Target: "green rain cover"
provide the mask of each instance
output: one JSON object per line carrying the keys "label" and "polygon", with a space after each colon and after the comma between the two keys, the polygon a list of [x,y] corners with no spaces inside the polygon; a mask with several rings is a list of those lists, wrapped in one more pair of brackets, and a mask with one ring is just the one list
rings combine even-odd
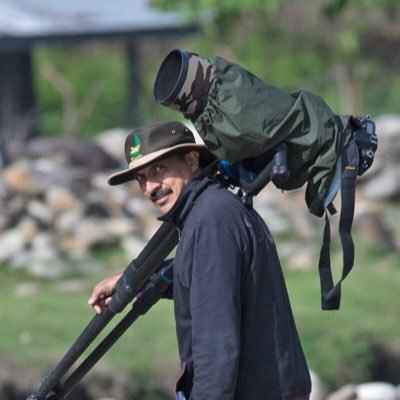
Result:
{"label": "green rain cover", "polygon": [[325,209],[324,203],[336,170],[336,163],[342,151],[353,133],[349,125],[350,116],[339,116],[334,114],[326,103],[317,95],[304,91],[289,94],[261,80],[243,68],[218,57],[206,59],[214,66],[214,78],[208,94],[207,104],[201,114],[191,121],[210,151],[220,159],[225,159],[232,162],[249,158],[257,157],[271,150],[279,143],[285,142],[288,147],[288,168],[291,176],[281,187],[284,191],[302,187],[307,181],[306,202],[310,212],[321,217]]}

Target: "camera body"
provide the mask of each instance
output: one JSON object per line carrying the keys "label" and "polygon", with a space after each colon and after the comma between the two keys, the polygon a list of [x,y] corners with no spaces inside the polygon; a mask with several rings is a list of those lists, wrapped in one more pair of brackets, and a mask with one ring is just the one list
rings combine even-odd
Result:
{"label": "camera body", "polygon": [[373,162],[375,153],[377,149],[378,143],[375,124],[372,120],[370,116],[364,117],[352,117],[352,123],[354,127],[353,135],[358,147],[359,151],[360,160],[358,168],[358,175],[362,175],[365,171],[369,169]]}

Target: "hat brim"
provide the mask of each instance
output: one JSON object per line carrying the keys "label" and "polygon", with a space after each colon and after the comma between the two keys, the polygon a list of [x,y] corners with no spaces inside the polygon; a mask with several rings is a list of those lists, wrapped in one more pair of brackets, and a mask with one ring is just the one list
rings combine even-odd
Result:
{"label": "hat brim", "polygon": [[204,167],[215,160],[215,156],[212,155],[203,144],[189,143],[177,145],[166,149],[159,150],[143,156],[136,160],[131,162],[128,168],[122,171],[110,175],[107,180],[108,184],[113,186],[128,182],[134,179],[134,173],[140,169],[145,167],[151,163],[174,153],[182,149],[189,151],[194,150],[199,152],[201,163]]}

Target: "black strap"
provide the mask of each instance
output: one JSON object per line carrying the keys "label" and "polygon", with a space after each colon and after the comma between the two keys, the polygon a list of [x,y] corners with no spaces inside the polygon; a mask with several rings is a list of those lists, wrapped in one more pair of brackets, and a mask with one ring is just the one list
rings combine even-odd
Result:
{"label": "black strap", "polygon": [[340,308],[341,292],[341,284],[353,267],[354,261],[354,244],[351,234],[351,230],[354,214],[356,180],[359,160],[357,147],[354,141],[351,141],[342,155],[342,162],[343,168],[341,180],[341,209],[339,223],[339,232],[343,254],[343,261],[342,276],[335,286],[333,280],[330,257],[330,244],[331,238],[329,217],[326,211],[323,241],[320,253],[319,266],[319,271],[321,287],[321,305],[323,310],[335,310]]}

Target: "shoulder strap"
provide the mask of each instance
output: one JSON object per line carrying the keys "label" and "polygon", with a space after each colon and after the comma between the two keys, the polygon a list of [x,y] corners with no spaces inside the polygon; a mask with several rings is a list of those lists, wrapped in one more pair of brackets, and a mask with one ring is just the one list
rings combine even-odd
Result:
{"label": "shoulder strap", "polygon": [[[341,284],[353,267],[354,261],[354,245],[351,233],[351,229],[354,215],[355,195],[356,181],[358,172],[359,156],[358,148],[354,139],[352,138],[342,153],[341,160],[342,164],[341,189],[341,207],[339,223],[339,232],[343,254],[343,259],[342,276],[335,286],[333,282],[330,257],[330,244],[331,238],[328,211],[326,212],[323,238],[323,242],[320,253],[319,266],[319,270],[321,289],[321,305],[323,310],[335,310],[340,308],[341,292]],[[328,210],[333,213],[332,207],[328,207]]]}

